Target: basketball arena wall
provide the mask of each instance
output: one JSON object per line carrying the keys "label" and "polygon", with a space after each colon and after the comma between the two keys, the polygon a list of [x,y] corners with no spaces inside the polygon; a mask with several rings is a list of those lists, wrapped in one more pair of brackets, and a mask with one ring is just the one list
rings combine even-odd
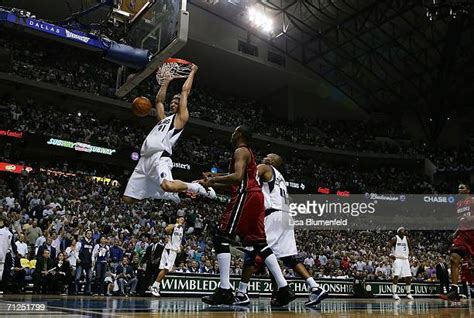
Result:
{"label": "basketball arena wall", "polygon": [[[195,274],[186,274],[174,273],[167,276],[161,285],[160,293],[164,296],[183,295],[196,297],[211,293],[218,286],[219,280],[218,275]],[[333,297],[349,297],[353,296],[353,289],[354,281],[345,279],[318,279],[317,282]],[[255,278],[249,284],[249,296],[270,296],[272,291],[270,278]],[[418,283],[414,282],[412,285],[412,294],[416,297],[435,297],[439,295],[439,284],[435,283]],[[369,288],[376,297],[392,297],[392,281],[367,281],[364,285]],[[288,281],[298,297],[305,297],[308,295],[308,290],[304,280],[298,279],[289,279]],[[234,289],[238,287],[240,277],[235,276],[230,278]],[[405,289],[404,284],[399,284],[397,292],[401,294],[405,293]]]}

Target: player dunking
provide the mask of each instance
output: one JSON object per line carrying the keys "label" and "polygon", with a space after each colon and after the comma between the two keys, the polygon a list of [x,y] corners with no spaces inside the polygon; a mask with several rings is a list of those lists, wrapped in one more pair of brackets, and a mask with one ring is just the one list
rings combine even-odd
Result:
{"label": "player dunking", "polygon": [[[327,293],[321,288],[317,284],[314,279],[308,272],[303,264],[296,259],[298,253],[296,243],[294,229],[291,225],[288,207],[289,201],[285,179],[278,170],[282,164],[282,158],[276,154],[268,154],[263,160],[262,164],[258,165],[258,172],[259,180],[263,190],[265,206],[265,232],[268,245],[272,250],[276,257],[282,260],[285,266],[292,269],[302,277],[306,282],[310,291],[309,299],[305,303],[306,306],[314,306],[320,303],[323,299],[327,297]],[[241,281],[235,297],[235,305],[246,305],[251,303],[247,293],[247,287],[254,269],[254,264],[247,262],[253,257],[246,257],[244,264]]]}
{"label": "player dunking", "polygon": [[213,305],[226,304],[234,304],[234,297],[230,283],[230,269],[231,257],[229,244],[236,235],[240,237],[243,246],[254,248],[254,254],[262,258],[275,279],[279,289],[272,304],[279,306],[284,306],[296,298],[289,287],[280,269],[277,259],[266,242],[264,220],[264,199],[261,188],[257,180],[257,166],[254,155],[248,145],[251,138],[251,130],[245,126],[239,126],[233,132],[231,142],[235,149],[231,162],[228,175],[222,176],[208,177],[201,181],[205,185],[219,188],[231,186],[232,191],[231,200],[221,218],[219,228],[214,241],[214,246],[217,256],[220,274],[220,285],[212,295],[203,297],[203,302]]}
{"label": "player dunking", "polygon": [[466,184],[460,184],[458,188],[458,192],[462,197],[456,202],[457,216],[459,223],[458,228],[454,234],[454,238],[452,243],[450,259],[451,261],[451,288],[449,292],[446,296],[439,296],[452,301],[459,301],[460,299],[458,285],[459,279],[460,265],[462,258],[468,257],[472,257],[474,253],[474,199],[470,192],[470,187]]}
{"label": "player dunking", "polygon": [[180,136],[189,118],[189,114],[187,106],[188,99],[198,67],[193,64],[190,75],[185,82],[182,88],[181,94],[174,95],[171,102],[171,106],[172,115],[166,117],[165,113],[164,104],[168,87],[173,78],[167,78],[159,90],[156,99],[156,104],[157,118],[158,122],[146,138],[141,148],[141,157],[128,182],[123,198],[124,202],[130,204],[146,198],[161,199],[166,199],[179,202],[178,192],[188,191],[209,197],[215,197],[215,192],[211,189],[207,190],[198,183],[189,183],[178,180],[173,180],[171,171],[173,167],[171,157],[173,148]]}
{"label": "player dunking", "polygon": [[407,299],[413,300],[413,296],[411,294],[411,276],[412,276],[409,262],[410,248],[410,242],[405,233],[405,229],[401,227],[397,229],[397,235],[391,239],[389,243],[389,247],[392,248],[392,252],[390,256],[394,259],[393,264],[393,282],[392,289],[393,299],[400,300],[400,298],[397,293],[397,286],[399,278],[400,277],[405,279],[406,285]]}
{"label": "player dunking", "polygon": [[184,228],[184,222],[185,220],[183,216],[178,216],[175,224],[169,224],[165,230],[168,233],[172,232],[169,238],[168,236],[168,241],[162,253],[159,267],[160,271],[156,279],[156,280],[150,288],[153,295],[157,297],[160,296],[160,283],[165,277],[173,268],[177,255],[181,250],[181,246],[183,238]]}

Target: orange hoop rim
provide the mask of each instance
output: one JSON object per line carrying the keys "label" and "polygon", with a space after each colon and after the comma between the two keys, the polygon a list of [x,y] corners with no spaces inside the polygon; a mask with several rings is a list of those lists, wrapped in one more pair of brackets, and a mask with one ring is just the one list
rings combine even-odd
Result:
{"label": "orange hoop rim", "polygon": [[183,64],[188,65],[192,64],[192,63],[186,60],[178,58],[169,58],[165,60],[164,64],[173,63]]}

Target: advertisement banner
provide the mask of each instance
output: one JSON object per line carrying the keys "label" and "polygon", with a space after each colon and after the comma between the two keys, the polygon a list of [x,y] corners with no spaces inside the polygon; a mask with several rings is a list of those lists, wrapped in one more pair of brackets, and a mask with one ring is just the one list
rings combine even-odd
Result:
{"label": "advertisement banner", "polygon": [[470,196],[450,194],[427,195],[417,194],[386,194],[368,193],[364,195],[360,194],[352,194],[346,191],[340,191],[335,194],[302,195],[298,194],[291,195],[288,205],[282,208],[283,216],[282,222],[289,228],[309,230],[396,230],[403,225],[408,231],[417,230],[455,230],[459,225],[466,229],[474,229],[474,222],[462,221],[460,217],[465,209],[471,205],[471,200]]}
{"label": "advertisement banner", "polygon": [[23,138],[23,132],[8,130],[0,130],[0,136],[4,136],[9,137],[16,138],[20,139]]}
{"label": "advertisement banner", "polygon": [[26,170],[28,172],[32,171],[34,169],[32,167],[16,164],[8,163],[4,162],[0,162],[0,171],[4,171],[12,173],[21,174],[23,170]]}
{"label": "advertisement banner", "polygon": [[[218,287],[219,281],[219,277],[214,275],[181,274],[175,274],[167,276],[165,280],[161,283],[160,293],[163,295],[190,295],[199,296],[211,294],[214,289]],[[328,292],[331,297],[348,297],[353,296],[353,280],[348,280],[325,279],[323,280],[317,280],[321,287]],[[252,279],[248,287],[249,295],[254,296],[270,296],[272,291],[270,278],[259,278],[257,279]],[[411,293],[415,296],[423,297],[436,296],[439,294],[439,284],[431,283],[412,283]],[[388,281],[365,282],[366,287],[370,286],[372,293],[376,296],[392,297],[392,283]],[[301,297],[307,297],[309,291],[304,281],[297,279],[290,279],[288,282],[297,295]],[[232,277],[231,280],[232,287],[236,290],[240,281],[240,277]],[[406,292],[403,284],[399,284],[397,293],[402,294]]]}
{"label": "advertisement banner", "polygon": [[61,147],[73,149],[76,151],[90,153],[95,153],[107,155],[111,155],[115,153],[116,151],[115,149],[111,149],[103,147],[96,146],[84,143],[68,141],[54,138],[50,138],[47,142],[48,145],[58,146]]}

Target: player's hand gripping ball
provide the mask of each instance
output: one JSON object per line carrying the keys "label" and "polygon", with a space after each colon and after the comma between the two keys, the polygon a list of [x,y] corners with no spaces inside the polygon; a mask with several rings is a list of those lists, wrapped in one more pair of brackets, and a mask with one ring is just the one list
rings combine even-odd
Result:
{"label": "player's hand gripping ball", "polygon": [[135,115],[139,117],[144,117],[148,115],[151,110],[152,106],[152,105],[149,99],[145,97],[141,96],[135,98],[132,103],[132,110]]}

